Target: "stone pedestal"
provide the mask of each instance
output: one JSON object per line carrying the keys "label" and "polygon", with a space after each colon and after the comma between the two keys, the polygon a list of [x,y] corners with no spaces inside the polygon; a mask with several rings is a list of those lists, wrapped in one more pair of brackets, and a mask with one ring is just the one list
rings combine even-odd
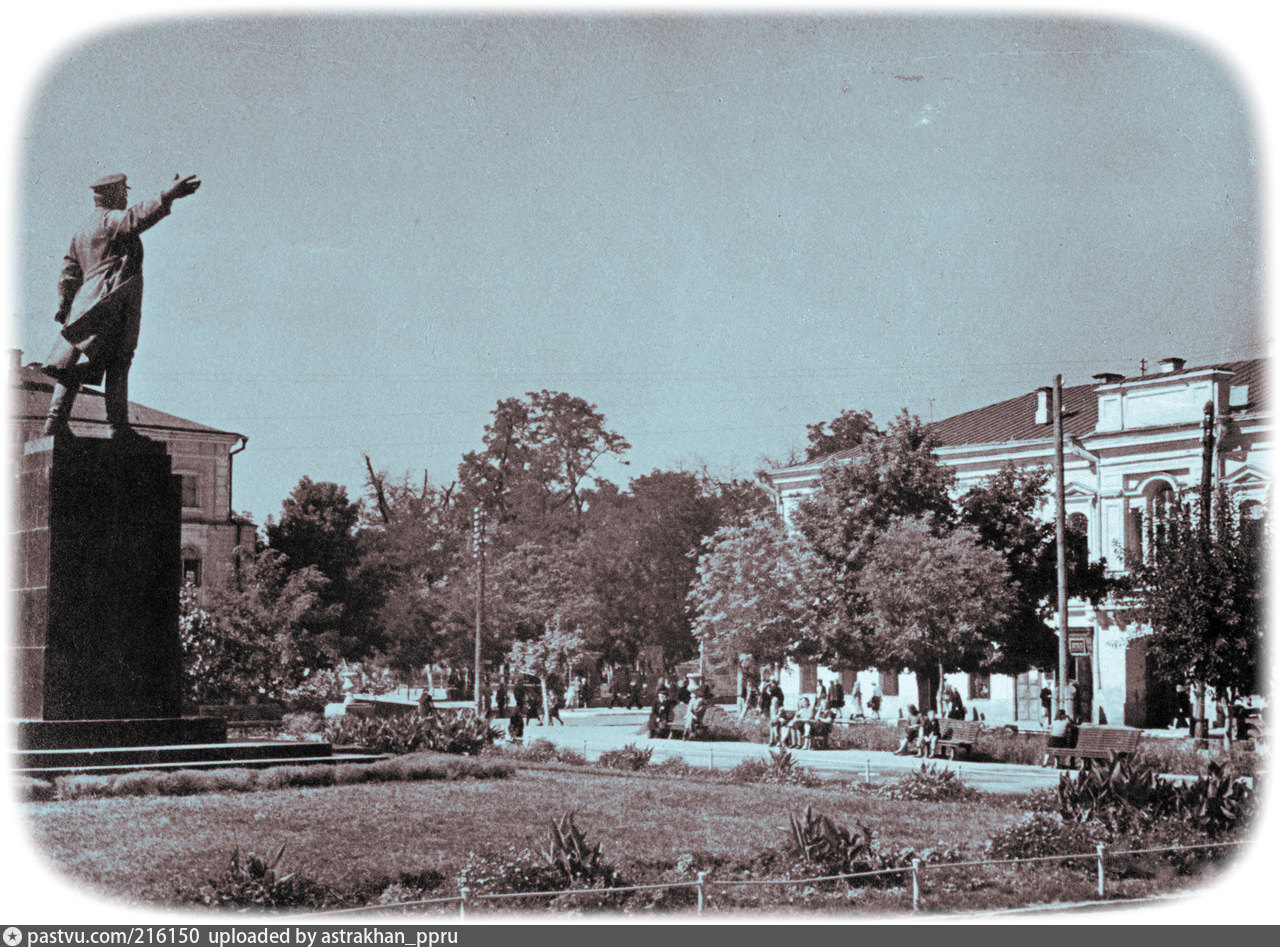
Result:
{"label": "stone pedestal", "polygon": [[[181,511],[180,491],[163,444],[154,441],[58,437],[28,441],[20,464],[18,489],[15,664],[20,702],[16,709],[28,746],[43,721],[133,721],[130,726],[107,727],[146,744],[172,742],[185,731],[181,716],[182,668],[178,629]],[[209,733],[208,723],[192,726],[192,732]],[[83,729],[61,725],[49,733]]]}

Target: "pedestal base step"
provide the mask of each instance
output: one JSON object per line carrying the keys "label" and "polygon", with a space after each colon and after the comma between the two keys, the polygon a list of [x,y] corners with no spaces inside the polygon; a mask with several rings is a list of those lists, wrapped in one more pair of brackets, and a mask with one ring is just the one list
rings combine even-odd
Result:
{"label": "pedestal base step", "polygon": [[209,769],[225,767],[265,767],[283,765],[333,764],[355,762],[373,762],[386,757],[379,754],[334,754],[329,743],[262,742],[245,743],[45,750],[16,750],[11,755],[12,769],[23,775],[44,777],[77,773],[107,774],[147,769],[171,770],[182,769]]}

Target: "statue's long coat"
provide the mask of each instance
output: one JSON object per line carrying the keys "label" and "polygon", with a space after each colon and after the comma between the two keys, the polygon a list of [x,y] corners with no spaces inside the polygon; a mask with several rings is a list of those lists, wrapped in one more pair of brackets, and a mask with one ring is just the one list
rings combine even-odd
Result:
{"label": "statue's long coat", "polygon": [[131,356],[137,345],[141,319],[143,246],[139,235],[169,214],[170,204],[156,198],[119,211],[98,207],[73,238],[58,281],[59,309],[55,318],[64,326],[47,364],[64,366],[73,361],[73,350],[85,355],[89,364],[88,383],[98,383],[107,364],[121,356]]}

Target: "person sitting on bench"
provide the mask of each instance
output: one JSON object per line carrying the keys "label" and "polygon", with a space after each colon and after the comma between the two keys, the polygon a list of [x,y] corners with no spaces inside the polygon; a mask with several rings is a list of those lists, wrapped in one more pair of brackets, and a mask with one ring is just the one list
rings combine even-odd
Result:
{"label": "person sitting on bench", "polygon": [[673,709],[676,701],[671,700],[667,688],[663,686],[658,689],[651,711],[648,723],[648,735],[652,738],[665,737],[669,735]]}
{"label": "person sitting on bench", "polygon": [[815,738],[823,741],[830,732],[836,717],[836,709],[828,702],[823,705],[820,712],[813,718],[805,723],[803,749],[812,749]]}
{"label": "person sitting on bench", "polygon": [[941,725],[937,713],[933,710],[929,710],[926,715],[921,725],[919,739],[918,755],[922,758],[931,758],[935,756],[937,744],[941,738]]}
{"label": "person sitting on bench", "polygon": [[769,746],[782,746],[783,732],[786,725],[786,718],[783,712],[783,700],[781,694],[777,693],[772,698],[769,710],[770,735]]}
{"label": "person sitting on bench", "polygon": [[[1078,733],[1078,729],[1074,723],[1068,716],[1065,710],[1060,708],[1051,724],[1049,733],[1046,743],[1046,752],[1041,766],[1049,766],[1052,754],[1048,751],[1052,748],[1069,748],[1074,746]],[[1070,762],[1074,766],[1074,758]]]}
{"label": "person sitting on bench", "polygon": [[814,718],[815,714],[816,703],[812,703],[808,698],[801,698],[796,714],[788,723],[784,741],[785,745],[794,748],[800,748],[804,740],[804,736],[808,726]]}
{"label": "person sitting on bench", "polygon": [[907,755],[910,745],[918,739],[920,733],[921,719],[918,709],[913,705],[908,705],[907,726],[903,737],[897,749],[894,751],[895,755]]}

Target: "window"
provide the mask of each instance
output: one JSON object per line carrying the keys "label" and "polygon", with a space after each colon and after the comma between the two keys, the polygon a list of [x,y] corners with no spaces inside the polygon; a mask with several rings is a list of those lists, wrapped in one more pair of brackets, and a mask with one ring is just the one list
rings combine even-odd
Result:
{"label": "window", "polygon": [[198,588],[202,583],[202,560],[198,557],[189,557],[184,555],[182,562],[183,578],[183,584]]}
{"label": "window", "polygon": [[817,666],[815,662],[806,662],[799,663],[800,693],[804,694],[809,693],[816,693],[817,689]]}
{"label": "window", "polygon": [[882,693],[885,696],[899,696],[899,689],[898,674],[895,672],[879,671],[879,675]]}
{"label": "window", "polygon": [[975,672],[968,675],[969,679],[969,689],[968,700],[990,699],[990,687],[991,679],[988,673]]}
{"label": "window", "polygon": [[1084,513],[1078,512],[1074,512],[1068,516],[1066,522],[1068,527],[1073,531],[1078,533],[1084,537],[1086,541],[1086,550],[1088,547],[1088,518]]}
{"label": "window", "polygon": [[192,474],[179,474],[182,503],[182,508],[196,508],[200,507],[199,496],[199,477]]}

